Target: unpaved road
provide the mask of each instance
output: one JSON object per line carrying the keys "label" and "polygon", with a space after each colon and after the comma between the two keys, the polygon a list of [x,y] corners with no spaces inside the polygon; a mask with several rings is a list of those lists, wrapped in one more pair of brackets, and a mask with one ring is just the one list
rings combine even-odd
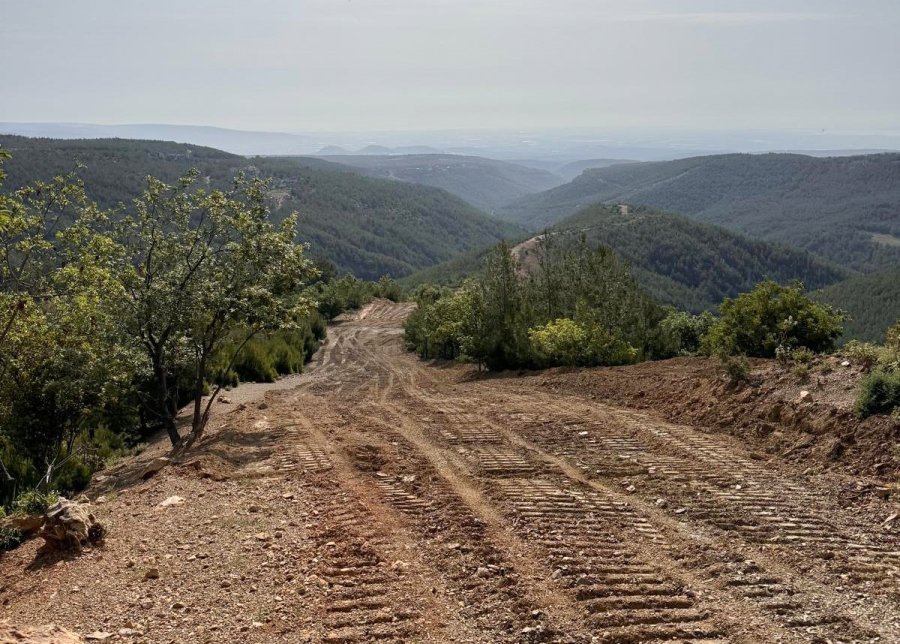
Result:
{"label": "unpaved road", "polygon": [[[128,641],[393,642],[900,642],[900,538],[788,470],[761,461],[731,437],[666,423],[644,413],[602,405],[586,397],[524,385],[517,377],[479,379],[467,367],[430,365],[403,351],[401,325],[409,307],[378,301],[330,331],[330,341],[295,389],[270,393],[264,404],[228,414],[229,422],[198,448],[201,459],[227,476],[226,482],[190,476],[190,466],[122,491],[113,501],[123,533],[145,525],[146,534],[118,544],[111,534],[106,575],[110,575],[104,607],[77,601],[69,622],[51,608],[40,609],[41,593],[11,597],[25,579],[9,572],[2,597],[10,618],[116,631],[125,621],[141,629],[142,636],[115,636]],[[130,546],[154,553],[151,514],[189,534],[177,546],[158,549],[164,587],[151,591],[115,557]],[[159,597],[195,598],[172,613],[141,610],[140,596]],[[188,496],[187,510],[158,510],[158,501],[173,492]],[[244,532],[234,538],[203,527],[223,523]],[[198,548],[207,562],[198,575]]]}

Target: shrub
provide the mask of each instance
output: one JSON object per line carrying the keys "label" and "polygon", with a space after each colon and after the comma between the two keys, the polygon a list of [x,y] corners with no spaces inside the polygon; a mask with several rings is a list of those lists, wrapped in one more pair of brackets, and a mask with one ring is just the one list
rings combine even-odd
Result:
{"label": "shrub", "polygon": [[743,356],[729,356],[722,357],[722,365],[729,380],[733,385],[749,381],[751,369],[749,361]]}
{"label": "shrub", "polygon": [[12,550],[19,546],[24,540],[24,535],[17,529],[9,527],[0,527],[0,552]]}
{"label": "shrub", "polygon": [[666,339],[668,345],[668,353],[672,355],[694,355],[700,350],[701,340],[717,319],[710,312],[704,312],[699,315],[694,315],[681,311],[670,311],[660,323],[660,328]]}
{"label": "shrub", "polygon": [[560,318],[538,327],[533,328],[528,331],[528,336],[537,351],[552,363],[561,365],[572,366],[584,360],[586,349],[587,333],[582,326],[568,318]]}
{"label": "shrub", "polygon": [[44,493],[37,491],[28,491],[19,495],[12,505],[12,514],[33,515],[44,514],[50,506],[57,502],[59,497],[58,493],[54,491]]}
{"label": "shrub", "polygon": [[809,365],[815,356],[814,352],[804,347],[800,347],[792,351],[791,356],[794,362],[800,365]]}
{"label": "shrub", "polygon": [[860,365],[865,369],[870,369],[881,361],[883,353],[883,349],[875,344],[856,340],[852,340],[843,347],[841,353],[851,361]]}
{"label": "shrub", "polygon": [[742,294],[734,299],[725,299],[720,307],[721,317],[703,338],[703,348],[708,354],[723,355],[741,354],[756,357],[774,357],[779,346],[789,349],[802,346],[816,352],[831,350],[842,331],[843,314],[827,306],[815,303],[804,294],[802,285],[782,286],[772,281],[765,281],[756,286],[751,292]]}
{"label": "shrub", "polygon": [[809,367],[807,363],[797,363],[790,372],[799,380],[804,381],[808,378],[809,374]]}
{"label": "shrub", "polygon": [[890,414],[900,407],[900,373],[887,371],[877,371],[872,373],[861,382],[855,405],[855,412],[862,418],[875,414]]}

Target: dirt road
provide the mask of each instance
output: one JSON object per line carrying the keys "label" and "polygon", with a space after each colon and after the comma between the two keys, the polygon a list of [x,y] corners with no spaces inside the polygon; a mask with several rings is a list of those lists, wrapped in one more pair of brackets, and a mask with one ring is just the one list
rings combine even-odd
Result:
{"label": "dirt road", "polygon": [[[330,340],[296,389],[268,394],[265,404],[230,413],[228,424],[199,447],[205,468],[227,473],[227,481],[192,477],[190,468],[117,497],[139,526],[167,493],[207,496],[182,519],[167,517],[189,533],[184,550],[216,549],[198,580],[195,560],[179,554],[164,561],[163,578],[170,595],[207,598],[187,616],[148,615],[139,608],[140,581],[121,571],[121,562],[109,565],[110,585],[131,597],[124,609],[140,627],[144,641],[404,642],[900,642],[900,538],[840,499],[830,498],[807,480],[759,458],[730,437],[666,423],[642,412],[606,406],[584,397],[527,386],[517,377],[480,379],[465,367],[428,365],[403,350],[401,325],[408,307],[378,301],[330,331]],[[104,609],[82,605],[74,625],[53,614],[52,620],[67,626],[118,628],[113,599]],[[14,599],[4,596],[11,617],[41,621],[40,594]],[[237,537],[209,535],[201,526],[223,521],[244,532]],[[234,580],[220,589],[219,577]],[[218,614],[222,625],[208,629]]]}

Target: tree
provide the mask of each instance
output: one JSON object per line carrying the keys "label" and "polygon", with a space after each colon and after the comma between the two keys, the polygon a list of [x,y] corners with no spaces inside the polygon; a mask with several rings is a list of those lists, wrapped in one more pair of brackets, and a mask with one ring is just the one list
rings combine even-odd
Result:
{"label": "tree", "polygon": [[[47,486],[58,469],[76,456],[75,441],[87,420],[108,402],[120,383],[129,378],[130,356],[111,340],[115,325],[110,311],[104,308],[104,299],[115,292],[110,269],[118,255],[118,248],[108,234],[108,215],[88,199],[81,182],[72,174],[47,183],[39,182],[0,196],[0,403],[0,439],[6,459],[0,460],[0,468],[13,494],[26,478]],[[18,462],[17,477],[10,472],[5,460]]]}
{"label": "tree", "polygon": [[740,354],[755,357],[774,357],[778,348],[789,350],[802,347],[818,352],[831,350],[842,333],[843,314],[826,305],[817,304],[805,295],[803,285],[798,283],[788,286],[782,286],[772,281],[763,281],[751,291],[740,295],[734,299],[725,299],[720,308],[720,319],[712,325],[702,341],[704,350],[708,353],[722,356]]}
{"label": "tree", "polygon": [[[199,186],[197,171],[191,171],[172,187],[150,177],[144,194],[135,201],[135,214],[120,221],[119,237],[126,253],[115,275],[122,291],[123,331],[144,354],[150,379],[145,403],[150,414],[164,426],[174,446],[182,442],[175,423],[180,401],[193,400],[193,410],[189,443],[202,436],[212,405],[223,385],[216,385],[204,406],[202,399],[207,382],[211,377],[212,357],[222,350],[230,353],[223,361],[227,372],[245,345],[260,332],[281,328],[291,329],[311,310],[311,301],[299,293],[304,281],[314,277],[315,270],[305,257],[302,246],[295,244],[296,214],[286,218],[276,228],[265,202],[266,182],[238,177],[229,191],[207,191]],[[189,391],[181,392],[181,380]]]}
{"label": "tree", "polygon": [[530,329],[528,333],[530,339],[538,351],[554,363],[573,367],[584,359],[588,334],[582,326],[568,318],[559,318],[541,326]]}

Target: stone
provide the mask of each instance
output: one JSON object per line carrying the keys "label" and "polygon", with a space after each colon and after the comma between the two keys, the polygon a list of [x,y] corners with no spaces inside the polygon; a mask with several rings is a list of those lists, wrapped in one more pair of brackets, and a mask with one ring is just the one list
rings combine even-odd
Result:
{"label": "stone", "polygon": [[104,641],[109,639],[113,637],[113,633],[101,631],[97,631],[85,635],[85,640],[92,641]]}
{"label": "stone", "polygon": [[184,503],[185,499],[181,497],[176,495],[177,496],[171,496],[162,501],[159,505],[161,507],[169,507],[175,505],[180,505]]}
{"label": "stone", "polygon": [[0,621],[0,643],[5,644],[83,644],[84,640],[76,633],[54,625],[49,625],[37,627],[23,626],[14,626],[5,621]]}
{"label": "stone", "polygon": [[150,568],[145,571],[144,580],[152,580],[159,579],[160,573],[158,568]]}
{"label": "stone", "polygon": [[842,367],[849,367],[851,364],[849,360],[845,360],[840,363]]}
{"label": "stone", "polygon": [[171,459],[164,457],[158,457],[149,463],[145,468],[141,476],[142,479],[147,480],[172,463]]}
{"label": "stone", "polygon": [[73,549],[79,551],[85,545],[101,541],[106,531],[91,512],[89,504],[82,504],[60,497],[58,501],[47,510],[45,522],[39,534],[45,541],[45,547],[54,550],[60,550]]}
{"label": "stone", "polygon": [[46,521],[44,515],[25,515],[23,516],[12,516],[4,519],[0,524],[4,527],[14,528],[26,536],[30,536],[38,532]]}
{"label": "stone", "polygon": [[476,575],[481,578],[486,578],[491,576],[491,572],[488,568],[484,567],[479,567],[476,572]]}

